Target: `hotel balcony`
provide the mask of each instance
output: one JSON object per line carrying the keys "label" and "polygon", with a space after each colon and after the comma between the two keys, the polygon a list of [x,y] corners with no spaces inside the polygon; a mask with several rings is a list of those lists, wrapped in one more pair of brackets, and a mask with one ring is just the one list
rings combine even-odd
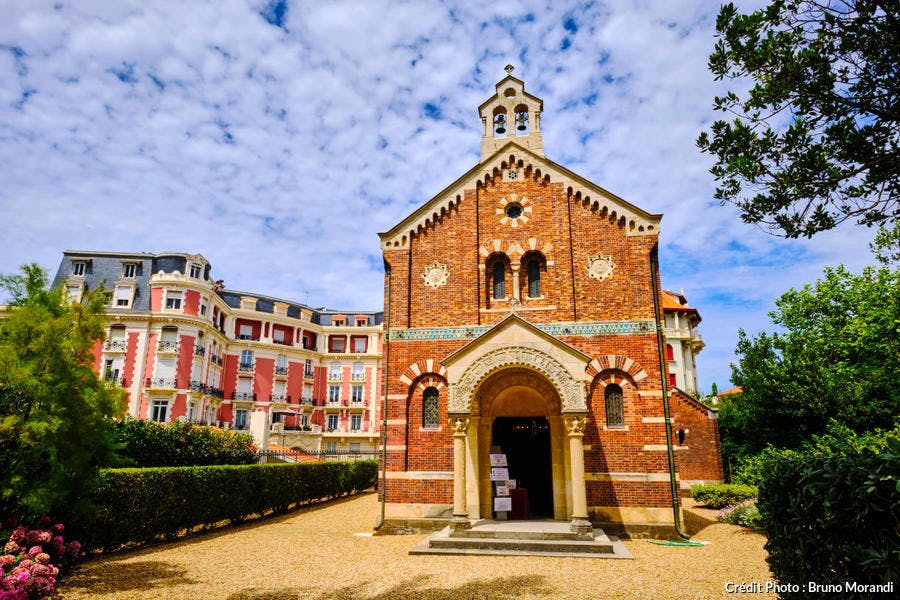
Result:
{"label": "hotel balcony", "polygon": [[178,350],[178,342],[176,341],[160,340],[157,345],[157,354],[177,354]]}
{"label": "hotel balcony", "polygon": [[358,372],[354,372],[352,373],[351,374],[351,381],[364,381],[365,379],[365,374],[363,371],[362,373]]}
{"label": "hotel balcony", "polygon": [[194,356],[197,357],[201,357],[205,356],[205,350],[204,346],[196,345],[194,349]]}
{"label": "hotel balcony", "polygon": [[155,378],[147,378],[145,382],[145,387],[149,389],[175,389],[176,385],[176,379],[173,377],[157,377]]}
{"label": "hotel balcony", "polygon": [[277,376],[283,378],[287,376],[288,372],[288,367],[284,366],[276,366],[274,372],[275,376]]}
{"label": "hotel balcony", "polygon": [[352,411],[362,411],[367,408],[365,403],[361,401],[355,402],[352,401],[344,405]]}
{"label": "hotel balcony", "polygon": [[256,394],[248,392],[233,392],[230,398],[234,401],[245,402],[256,402]]}
{"label": "hotel balcony", "polygon": [[314,373],[315,372],[311,371],[304,370],[304,375],[303,375],[305,379],[313,379],[314,377]]}
{"label": "hotel balcony", "polygon": [[123,339],[119,340],[108,340],[104,347],[104,351],[109,353],[116,352],[125,352],[127,348],[127,344],[126,340]]}
{"label": "hotel balcony", "polygon": [[239,363],[238,367],[238,371],[245,374],[252,374],[254,370],[254,363]]}
{"label": "hotel balcony", "polygon": [[254,336],[246,334],[240,334],[236,336],[235,337],[236,340],[255,341],[259,341],[259,336]]}

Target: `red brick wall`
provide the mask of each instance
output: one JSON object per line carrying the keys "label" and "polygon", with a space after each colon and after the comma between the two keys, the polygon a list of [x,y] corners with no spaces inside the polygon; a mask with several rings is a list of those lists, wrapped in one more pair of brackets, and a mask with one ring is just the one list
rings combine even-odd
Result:
{"label": "red brick wall", "polygon": [[[517,181],[501,181],[499,175],[467,190],[456,204],[409,240],[409,250],[385,250],[384,255],[392,270],[389,315],[391,328],[492,325],[509,315],[508,304],[491,299],[487,258],[479,247],[494,251],[493,240],[500,240],[502,252],[515,242],[526,252],[533,246],[543,251],[547,266],[541,277],[541,299],[527,298],[527,268],[522,264],[518,276],[523,305],[516,313],[531,323],[654,320],[650,257],[658,235],[627,235],[627,225],[595,204],[573,199],[562,182],[552,182],[520,167]],[[645,333],[561,337],[562,341],[595,359],[612,355],[633,361],[631,368],[618,364],[597,374],[588,391],[589,422],[584,435],[586,473],[668,473],[667,452],[652,448],[666,444],[656,330]],[[439,373],[441,360],[473,339],[390,341],[390,359],[383,371],[388,380],[388,434],[388,471],[452,471],[452,434],[446,422],[447,388]],[[679,397],[672,399],[676,422],[688,426],[690,450],[677,452],[682,478],[721,473],[715,422]],[[668,482],[600,481],[588,481],[588,504],[667,507],[672,499]],[[385,488],[388,502],[452,503],[452,481],[389,479]],[[441,431],[422,430],[422,399],[418,384],[429,377],[440,383]],[[606,428],[604,388],[613,381],[623,387],[626,429]],[[609,255],[614,265],[612,275],[601,281],[588,276],[588,259],[598,254]],[[532,208],[515,228],[501,221],[504,197]],[[437,288],[425,286],[422,277],[427,266],[435,262],[449,266],[447,284]],[[410,365],[433,359],[435,372],[423,374],[411,383],[399,380]],[[511,269],[506,276],[507,298],[513,295]],[[509,255],[514,264],[521,256]],[[647,375],[633,379],[641,371]]]}

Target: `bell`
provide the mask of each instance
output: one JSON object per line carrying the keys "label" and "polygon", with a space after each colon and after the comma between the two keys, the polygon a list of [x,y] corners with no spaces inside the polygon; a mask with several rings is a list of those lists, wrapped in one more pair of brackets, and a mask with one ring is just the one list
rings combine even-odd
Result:
{"label": "bell", "polygon": [[525,131],[527,127],[526,125],[527,121],[527,112],[520,112],[516,114],[517,130],[521,131]]}
{"label": "bell", "polygon": [[496,119],[496,125],[495,130],[497,134],[503,134],[506,132],[505,123],[505,115],[497,115]]}

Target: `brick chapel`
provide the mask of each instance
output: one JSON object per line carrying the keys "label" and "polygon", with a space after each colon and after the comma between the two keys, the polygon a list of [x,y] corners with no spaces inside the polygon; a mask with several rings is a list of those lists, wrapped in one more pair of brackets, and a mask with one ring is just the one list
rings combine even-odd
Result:
{"label": "brick chapel", "polygon": [[656,254],[662,215],[647,212],[545,157],[541,129],[542,100],[530,94],[507,66],[508,75],[496,84],[496,93],[478,107],[483,126],[481,162],[380,237],[386,271],[385,318],[386,461],[381,489],[388,526],[421,528],[464,527],[478,519],[496,518],[491,455],[505,454],[510,478],[525,497],[525,509],[505,517],[571,521],[574,531],[593,525],[629,534],[662,533],[677,526],[679,490],[698,482],[723,481],[715,411],[668,384],[663,352],[665,345]]}

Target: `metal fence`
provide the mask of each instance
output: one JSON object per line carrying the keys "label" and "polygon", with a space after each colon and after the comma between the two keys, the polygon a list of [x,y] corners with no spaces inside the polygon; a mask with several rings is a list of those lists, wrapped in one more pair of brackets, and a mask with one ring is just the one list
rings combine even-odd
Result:
{"label": "metal fence", "polygon": [[378,459],[381,453],[377,451],[361,451],[357,452],[343,451],[334,452],[324,451],[294,450],[287,452],[269,450],[256,452],[259,464],[281,462],[309,462],[310,460],[325,461],[346,461]]}

